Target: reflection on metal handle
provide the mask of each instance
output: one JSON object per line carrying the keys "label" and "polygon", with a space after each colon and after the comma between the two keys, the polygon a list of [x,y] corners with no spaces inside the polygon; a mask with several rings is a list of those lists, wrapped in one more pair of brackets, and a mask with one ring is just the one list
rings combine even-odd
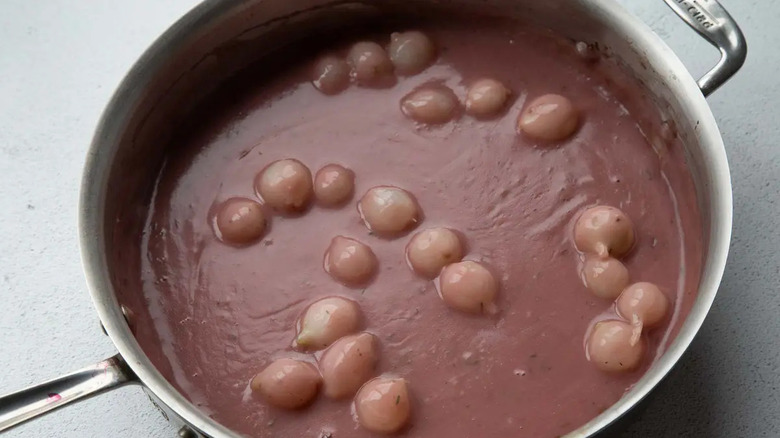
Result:
{"label": "reflection on metal handle", "polygon": [[745,38],[738,25],[727,11],[721,6],[717,0],[664,0],[684,21],[712,44],[720,50],[721,58],[715,67],[714,67],[697,82],[704,96],[708,96],[733,76],[743,66],[747,53],[747,46]]}
{"label": "reflection on metal handle", "polygon": [[8,430],[26,421],[73,402],[79,401],[134,381],[135,376],[119,355],[97,363],[97,364],[35,386],[4,396],[0,397],[0,432]]}

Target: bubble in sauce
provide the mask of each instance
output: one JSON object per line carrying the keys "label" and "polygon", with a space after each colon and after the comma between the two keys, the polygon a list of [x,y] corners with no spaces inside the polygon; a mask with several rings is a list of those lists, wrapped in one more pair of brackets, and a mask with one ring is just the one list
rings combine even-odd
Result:
{"label": "bubble in sauce", "polygon": [[539,97],[529,103],[521,113],[518,119],[518,130],[535,139],[547,141],[561,141],[571,136],[577,128],[579,123],[579,116],[578,112],[570,100],[563,96],[555,94],[548,94]]}
{"label": "bubble in sauce", "polygon": [[641,336],[641,330],[624,321],[614,320],[597,322],[591,332],[587,344],[588,359],[601,370],[612,372],[630,371],[637,368],[641,361],[644,354],[644,342]]}
{"label": "bubble in sauce", "polygon": [[413,75],[421,72],[433,62],[436,55],[436,51],[435,46],[429,37],[423,33],[418,31],[406,31],[406,32],[391,33],[391,39],[388,51],[390,59],[394,65],[397,72],[403,75]]}
{"label": "bubble in sauce", "polygon": [[627,268],[620,261],[610,257],[603,259],[592,256],[587,256],[582,271],[582,276],[585,284],[592,293],[600,298],[613,299],[617,298],[621,293],[629,284],[629,273]]}
{"label": "bubble in sauce", "polygon": [[332,55],[326,55],[317,60],[314,66],[312,75],[313,77],[312,82],[315,87],[324,94],[331,95],[337,94],[343,91],[349,86],[350,80],[350,68],[347,62],[344,60]]}
{"label": "bubble in sauce", "polygon": [[274,361],[252,379],[250,386],[253,391],[262,395],[269,404],[283,409],[299,409],[309,404],[317,394],[322,379],[318,371],[312,364],[305,362],[288,358],[283,358]]}
{"label": "bubble in sauce", "polygon": [[478,118],[486,118],[497,115],[505,106],[510,95],[511,91],[500,82],[494,79],[482,79],[473,83],[469,88],[465,103],[466,112]]}
{"label": "bubble in sauce", "polygon": [[244,198],[231,198],[221,204],[216,215],[216,227],[220,238],[226,242],[236,244],[245,244],[253,242],[259,239],[265,233],[266,227],[266,219],[261,206],[258,202]]}
{"label": "bubble in sauce", "polygon": [[489,270],[479,263],[474,261],[463,261],[446,266],[439,277],[439,286],[441,297],[446,304],[453,308],[464,312],[476,314],[483,313],[492,314],[497,312],[495,301],[498,290],[498,284],[493,275]]}
{"label": "bubble in sauce", "polygon": [[600,57],[599,52],[596,44],[590,44],[583,41],[580,41],[575,44],[575,51],[578,56],[583,59],[587,61],[597,61]]}
{"label": "bubble in sauce", "polygon": [[460,105],[458,99],[450,89],[442,85],[427,85],[413,91],[404,97],[401,102],[401,110],[407,117],[417,122],[431,125],[442,124],[451,120],[457,115]]}
{"label": "bubble in sauce", "polygon": [[633,224],[629,217],[619,209],[609,206],[597,206],[585,210],[576,221],[574,229],[574,238],[577,249],[582,252],[594,254],[604,258],[609,256],[620,258],[629,252],[634,244],[635,237]]}
{"label": "bubble in sauce", "polygon": [[374,42],[365,41],[354,44],[350,49],[347,56],[347,62],[351,65],[353,74],[359,85],[366,86],[382,86],[393,79],[393,65],[385,50],[378,44]]}
{"label": "bubble in sauce", "polygon": [[665,295],[655,284],[647,282],[638,282],[627,287],[617,299],[616,306],[619,314],[623,317],[630,321],[639,323],[646,328],[651,328],[656,326],[666,318],[669,308],[669,301]]}
{"label": "bubble in sauce", "polygon": [[328,164],[317,171],[314,180],[314,192],[316,200],[322,205],[332,207],[341,205],[350,199],[353,196],[355,175],[352,171],[338,164]]}
{"label": "bubble in sauce", "polygon": [[389,434],[397,432],[408,423],[411,415],[411,406],[407,380],[400,378],[377,377],[371,380],[361,387],[355,398],[355,413],[361,426],[372,432]]}
{"label": "bubble in sauce", "polygon": [[342,236],[336,236],[332,240],[325,254],[323,264],[325,271],[329,273],[334,279],[348,286],[353,286],[366,284],[374,275],[378,266],[378,262],[376,257],[370,247],[354,239]]}
{"label": "bubble in sauce", "polygon": [[270,163],[257,177],[255,183],[255,189],[266,204],[275,210],[286,213],[295,213],[303,211],[308,205],[312,197],[313,192],[311,171],[299,161],[294,159],[284,159]]}
{"label": "bubble in sauce", "polygon": [[305,349],[314,350],[324,349],[342,337],[356,332],[360,329],[362,314],[357,303],[342,297],[327,297],[312,303],[305,311],[299,322],[299,330],[295,340],[297,346]]}
{"label": "bubble in sauce", "polygon": [[447,228],[438,227],[427,229],[416,234],[412,238],[406,248],[406,257],[411,267],[417,274],[431,279],[436,277],[446,265],[460,261],[463,256],[463,246],[457,233]]}
{"label": "bubble in sauce", "polygon": [[358,203],[358,209],[362,219],[370,230],[379,234],[391,235],[406,231],[416,226],[420,219],[420,209],[414,197],[408,192],[397,187],[387,186],[378,186],[368,190]]}
{"label": "bubble in sauce", "polygon": [[368,333],[358,333],[360,334],[346,336],[333,343],[323,354],[319,362],[320,371],[323,379],[325,395],[332,399],[343,399],[353,396],[360,387],[374,375],[376,366],[379,359],[379,346],[376,337]]}

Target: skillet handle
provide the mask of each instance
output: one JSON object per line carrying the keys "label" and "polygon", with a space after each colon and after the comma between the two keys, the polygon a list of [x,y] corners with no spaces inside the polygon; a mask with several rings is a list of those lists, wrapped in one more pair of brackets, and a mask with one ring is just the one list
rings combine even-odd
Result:
{"label": "skillet handle", "polygon": [[664,0],[669,7],[691,27],[720,51],[721,57],[718,64],[697,81],[703,95],[708,96],[732,77],[744,64],[747,54],[747,46],[745,38],[741,30],[735,21],[725,8],[716,0]]}
{"label": "skillet handle", "polygon": [[122,386],[137,381],[136,377],[121,357],[117,355],[93,365],[61,377],[0,397],[0,433],[8,430],[29,420],[71,403],[85,399]]}

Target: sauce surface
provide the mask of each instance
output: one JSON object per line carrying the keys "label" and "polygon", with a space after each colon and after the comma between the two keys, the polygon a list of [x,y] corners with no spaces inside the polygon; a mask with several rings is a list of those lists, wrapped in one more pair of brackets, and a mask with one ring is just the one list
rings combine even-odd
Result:
{"label": "sauce surface", "polygon": [[[549,33],[508,22],[474,21],[420,26],[437,44],[439,60],[420,74],[399,78],[393,87],[378,89],[356,87],[328,97],[310,84],[314,56],[298,61],[270,79],[254,80],[243,77],[190,122],[176,141],[156,187],[142,244],[143,290],[153,324],[136,332],[142,347],[161,343],[165,357],[153,356],[157,366],[191,400],[219,422],[236,431],[254,437],[375,437],[355,422],[351,401],[332,401],[320,396],[307,410],[291,412],[270,407],[248,390],[250,379],[277,357],[312,358],[292,350],[298,316],[313,301],[328,296],[342,296],[358,302],[365,316],[365,330],[377,336],[382,352],[377,373],[403,377],[410,383],[412,423],[399,434],[408,437],[553,437],[572,431],[610,406],[640,377],[673,336],[696,296],[701,261],[700,227],[693,186],[677,140],[654,146],[660,126],[652,108],[642,103],[639,89],[606,62],[579,58],[573,44]],[[614,314],[614,301],[595,297],[579,278],[583,256],[576,251],[570,232],[578,211],[600,203],[624,210],[636,226],[636,247],[624,260],[632,280],[657,283],[671,301],[675,315],[649,334],[646,358],[636,372],[605,374],[587,361],[583,342],[594,319]],[[258,200],[252,185],[257,173],[276,160],[296,158],[313,172],[333,162],[355,171],[355,196],[341,208],[312,207],[302,215],[267,214],[266,234],[258,243],[243,247],[228,246],[215,237],[212,220],[216,205],[235,197]],[[500,284],[496,316],[475,316],[454,311],[443,303],[433,282],[414,274],[405,260],[405,247],[415,231],[444,226],[464,234],[465,258],[489,265]],[[486,77],[497,79],[513,91],[504,113],[491,120],[478,120],[464,113],[439,126],[420,126],[403,115],[400,100],[422,84],[439,83],[451,88],[463,103],[469,84]],[[414,194],[424,215],[414,232],[391,240],[368,232],[355,206],[369,187],[395,185]],[[547,93],[566,95],[582,113],[581,127],[572,138],[551,146],[516,133],[517,117],[526,102]],[[365,287],[351,288],[334,281],[323,268],[323,254],[336,235],[354,238],[370,246],[379,261],[377,276]],[[389,32],[373,39],[386,46]]]}

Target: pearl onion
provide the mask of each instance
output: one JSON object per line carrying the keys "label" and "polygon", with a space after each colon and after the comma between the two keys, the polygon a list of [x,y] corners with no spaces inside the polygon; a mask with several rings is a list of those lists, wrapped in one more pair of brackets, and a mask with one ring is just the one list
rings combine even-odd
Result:
{"label": "pearl onion", "polygon": [[582,274],[585,284],[591,291],[595,295],[601,298],[612,299],[617,298],[629,283],[629,273],[626,267],[619,261],[613,258],[600,259],[597,257],[587,257],[583,267]]}
{"label": "pearl onion", "polygon": [[365,224],[371,231],[381,234],[391,235],[400,233],[414,227],[420,219],[420,212],[417,202],[411,194],[400,188],[388,186],[378,186],[368,190],[358,203],[358,210]]}
{"label": "pearl onion", "polygon": [[374,275],[377,269],[378,263],[377,259],[370,247],[354,239],[341,236],[336,236],[332,240],[325,254],[323,264],[325,271],[329,273],[335,280],[349,286],[361,285],[367,283]]}
{"label": "pearl onion", "polygon": [[443,86],[426,86],[426,87],[415,90],[403,98],[401,104],[401,111],[409,118],[418,122],[432,125],[445,123],[451,120],[456,116],[459,106],[459,102],[452,90]]}
{"label": "pearl onion", "polygon": [[644,354],[644,342],[636,327],[623,321],[612,320],[599,322],[594,326],[587,343],[588,359],[601,370],[610,372],[629,371],[635,369],[640,363]]}
{"label": "pearl onion", "polygon": [[305,311],[299,322],[299,330],[295,342],[298,347],[316,350],[325,348],[340,338],[358,331],[361,324],[362,316],[359,306],[353,301],[339,297],[327,297],[312,303]]}
{"label": "pearl onion", "polygon": [[319,367],[323,378],[325,395],[332,399],[343,399],[351,396],[368,380],[373,376],[379,357],[379,347],[377,339],[373,335],[366,333],[343,337],[330,346],[323,354],[319,362]]}
{"label": "pearl onion", "polygon": [[351,65],[354,76],[360,85],[369,86],[380,86],[392,79],[393,65],[385,50],[379,45],[373,42],[358,42],[351,47],[347,56],[347,61]]}
{"label": "pearl onion", "polygon": [[421,32],[417,31],[408,31],[399,33],[392,33],[388,52],[391,60],[394,65],[397,72],[403,75],[413,75],[421,72],[433,62],[436,54],[436,49],[431,39]]}
{"label": "pearl onion", "polygon": [[311,171],[299,161],[294,159],[284,159],[272,163],[261,172],[256,179],[255,184],[256,190],[266,204],[276,210],[286,213],[293,213],[302,211],[309,205],[313,192]]}
{"label": "pearl onion", "polygon": [[504,107],[512,92],[500,82],[493,79],[482,79],[473,83],[468,91],[465,104],[466,112],[478,118],[487,118],[498,114]]}
{"label": "pearl onion", "polygon": [[314,179],[314,193],[316,198],[319,203],[325,206],[331,207],[340,205],[350,199],[354,190],[354,173],[350,170],[343,167],[337,164],[329,164],[318,170]]}
{"label": "pearl onion", "polygon": [[495,299],[498,291],[498,285],[492,273],[479,263],[472,261],[464,261],[449,265],[443,269],[439,278],[440,293],[444,302],[452,308],[469,313],[496,313]]}
{"label": "pearl onion", "polygon": [[563,96],[552,94],[548,94],[537,98],[527,105],[518,118],[518,129],[530,137],[540,140],[549,141],[561,141],[572,135],[578,127],[580,116],[570,100]]}
{"label": "pearl onion", "polygon": [[313,76],[312,83],[318,90],[325,94],[331,95],[336,94],[344,90],[349,86],[350,78],[350,68],[346,61],[331,55],[320,58],[316,63],[313,70]]}
{"label": "pearl onion", "polygon": [[408,423],[411,413],[411,407],[407,381],[403,379],[379,377],[371,380],[361,387],[355,398],[355,410],[359,423],[366,429],[372,432],[383,433],[393,433],[398,431]]}
{"label": "pearl onion", "polygon": [[629,252],[634,244],[635,237],[633,223],[621,210],[608,206],[597,206],[585,210],[580,216],[575,224],[574,231],[574,238],[577,249],[583,252],[595,254],[602,258],[610,256],[620,258]]}
{"label": "pearl onion", "polygon": [[463,256],[463,248],[459,236],[452,230],[445,228],[431,228],[418,233],[411,239],[406,249],[407,260],[414,271],[419,275],[430,278],[435,278],[446,265],[460,261]]}
{"label": "pearl onion", "polygon": [[641,323],[643,327],[651,328],[657,326],[667,315],[669,308],[669,301],[662,291],[654,284],[646,282],[639,282],[632,285],[625,289],[617,300],[617,309],[619,314],[623,317],[633,322],[635,321]]}
{"label": "pearl onion", "polygon": [[260,394],[273,406],[288,409],[297,409],[308,405],[315,397],[322,379],[316,368],[310,363],[287,358],[283,358],[275,361],[254,377],[250,384],[251,389]]}
{"label": "pearl onion", "polygon": [[219,238],[226,242],[236,244],[246,244],[257,240],[264,234],[266,227],[266,220],[260,204],[252,200],[241,198],[232,198],[222,203],[216,216],[216,230]]}

